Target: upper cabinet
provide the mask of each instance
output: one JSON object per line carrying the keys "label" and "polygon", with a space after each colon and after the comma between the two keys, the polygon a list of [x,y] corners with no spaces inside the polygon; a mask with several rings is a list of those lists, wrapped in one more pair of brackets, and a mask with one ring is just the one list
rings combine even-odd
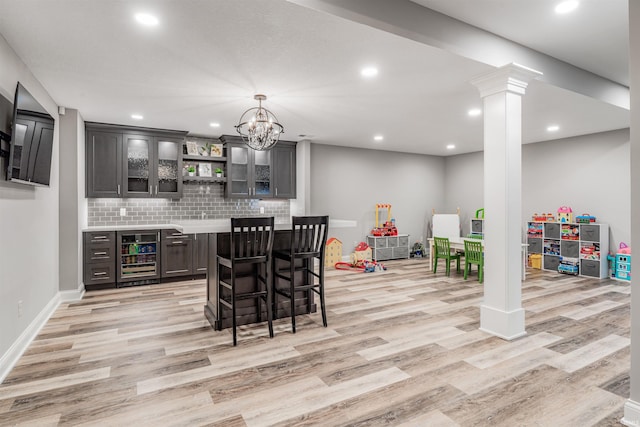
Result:
{"label": "upper cabinet", "polygon": [[151,197],[178,198],[182,197],[182,144],[184,132],[171,132],[121,127],[110,125],[87,124],[86,141],[86,196],[94,198],[119,197],[147,198]]}
{"label": "upper cabinet", "polygon": [[182,146],[182,139],[157,136],[146,134],[124,134],[124,160],[123,169],[125,174],[124,179],[125,183],[123,197],[130,197],[143,198],[148,197],[179,198],[182,194],[182,160],[181,156]]}
{"label": "upper cabinet", "polygon": [[280,141],[273,149],[265,151],[256,151],[245,145],[239,137],[223,135],[220,139],[226,144],[227,158],[227,181],[225,189],[225,198],[253,198],[257,199],[278,198],[296,198],[296,185],[295,142]]}
{"label": "upper cabinet", "polygon": [[115,198],[122,197],[122,134],[103,131],[91,130],[87,129],[86,140],[86,196],[93,198]]}
{"label": "upper cabinet", "polygon": [[296,147],[295,143],[284,141],[280,141],[272,150],[273,179],[274,197],[279,198],[296,198]]}

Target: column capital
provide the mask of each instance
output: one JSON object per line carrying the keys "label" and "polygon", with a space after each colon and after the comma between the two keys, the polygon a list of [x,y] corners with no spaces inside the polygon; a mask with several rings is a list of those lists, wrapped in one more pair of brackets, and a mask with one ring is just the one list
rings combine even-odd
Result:
{"label": "column capital", "polygon": [[482,98],[501,92],[511,92],[516,94],[523,95],[530,81],[543,75],[543,73],[516,63],[511,63],[500,67],[488,73],[478,76],[469,82],[478,88]]}

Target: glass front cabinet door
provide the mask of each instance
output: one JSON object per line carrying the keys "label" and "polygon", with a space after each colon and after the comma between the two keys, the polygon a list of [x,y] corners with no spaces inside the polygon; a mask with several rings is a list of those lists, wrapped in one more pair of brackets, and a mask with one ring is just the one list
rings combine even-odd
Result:
{"label": "glass front cabinet door", "polygon": [[230,179],[226,188],[226,197],[231,198],[268,198],[273,196],[272,187],[272,178],[271,155],[271,151],[256,151],[243,144],[227,144],[228,160],[228,170],[230,170]]}
{"label": "glass front cabinet door", "polygon": [[179,198],[182,194],[182,169],[180,151],[182,148],[182,139],[172,138],[154,137],[154,146],[157,151],[157,161],[155,164],[155,176],[157,180],[154,190],[155,197],[172,198]]}
{"label": "glass front cabinet door", "polygon": [[182,147],[182,140],[175,138],[169,138],[147,135],[130,135],[124,135],[124,195],[128,197],[145,198],[152,197],[179,198],[182,193],[181,166],[181,157],[178,152]]}

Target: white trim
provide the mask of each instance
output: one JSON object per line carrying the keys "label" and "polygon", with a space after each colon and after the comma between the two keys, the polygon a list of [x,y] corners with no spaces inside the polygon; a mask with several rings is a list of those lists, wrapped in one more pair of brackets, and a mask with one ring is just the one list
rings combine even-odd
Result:
{"label": "white trim", "polygon": [[0,384],[5,379],[24,352],[61,303],[61,294],[59,291],[43,309],[23,332],[20,336],[0,359]]}
{"label": "white trim", "polygon": [[484,332],[494,335],[506,340],[513,340],[526,335],[525,326],[525,312],[522,308],[508,312],[502,310],[498,308],[491,307],[483,304],[481,307],[481,325],[479,329]]}
{"label": "white trim", "polygon": [[59,306],[63,303],[79,301],[83,298],[85,291],[84,284],[80,283],[78,289],[58,292],[43,309],[12,345],[9,349],[0,359],[0,384],[1,384],[31,343]]}
{"label": "white trim", "polygon": [[623,425],[632,427],[636,427],[640,426],[640,403],[634,401],[630,399],[624,404],[624,416],[620,421]]}
{"label": "white trim", "polygon": [[74,302],[82,300],[85,292],[85,288],[83,283],[81,283],[78,288],[79,289],[73,290],[59,291],[60,299],[60,303]]}

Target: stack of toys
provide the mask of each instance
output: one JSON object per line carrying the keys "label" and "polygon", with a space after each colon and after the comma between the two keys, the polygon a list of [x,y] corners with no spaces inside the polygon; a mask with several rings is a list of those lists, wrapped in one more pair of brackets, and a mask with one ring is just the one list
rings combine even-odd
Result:
{"label": "stack of toys", "polygon": [[[398,231],[395,225],[395,219],[391,217],[391,204],[376,204],[375,221],[375,227],[371,230],[371,235],[378,237],[383,236],[398,236]],[[387,209],[387,220],[381,227],[379,222],[379,209]]]}

